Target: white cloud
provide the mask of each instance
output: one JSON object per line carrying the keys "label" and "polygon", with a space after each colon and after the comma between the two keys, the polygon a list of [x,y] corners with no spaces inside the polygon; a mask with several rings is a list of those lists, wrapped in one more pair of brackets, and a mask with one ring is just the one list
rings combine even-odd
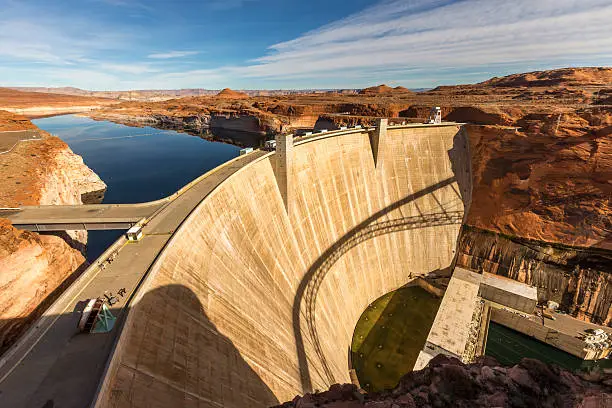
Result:
{"label": "white cloud", "polygon": [[158,59],[165,59],[180,58],[199,54],[199,51],[183,51],[173,50],[175,51],[170,51],[166,52],[149,54],[147,58]]}
{"label": "white cloud", "polygon": [[[215,88],[230,86],[238,79],[243,87],[256,87],[260,84],[291,83],[301,86],[356,86],[374,83],[396,81],[413,86],[426,86],[444,79],[454,82],[459,78],[473,80],[485,79],[489,76],[486,72],[508,69],[525,70],[530,66],[601,65],[612,60],[612,3],[608,0],[516,0],[512,1],[500,0],[387,0],[341,20],[307,33],[295,39],[269,46],[269,53],[244,65],[164,74],[156,77],[155,81],[167,81],[168,86],[201,86]],[[473,76],[471,72],[482,72],[480,76]]]}
{"label": "white cloud", "polygon": [[133,63],[126,63],[122,64],[118,63],[100,63],[96,66],[106,71],[112,71],[122,73],[132,74],[136,75],[140,75],[148,73],[159,72],[159,70],[154,68],[147,64]]}
{"label": "white cloud", "polygon": [[[45,19],[10,20],[0,15],[0,59],[29,61],[53,66],[55,83],[98,89],[209,87],[220,88],[227,86],[240,88],[275,87],[338,87],[361,86],[385,82],[417,87],[466,80],[473,82],[501,72],[521,72],[531,68],[586,65],[603,65],[612,63],[612,4],[611,0],[385,0],[369,8],[290,40],[272,45],[263,56],[243,64],[206,69],[184,70],[186,60],[179,59],[200,53],[192,50],[173,50],[151,53],[142,61],[113,60],[111,55],[132,54],[142,36],[123,27],[100,27],[85,21],[68,21]],[[215,1],[211,4],[241,5],[241,0]],[[105,0],[118,5],[128,4],[127,0]]]}
{"label": "white cloud", "polygon": [[0,58],[15,61],[25,61],[50,64],[68,64],[81,63],[90,56],[103,51],[120,49],[129,43],[130,35],[123,30],[116,28],[112,29],[87,21],[59,16],[43,18],[26,7],[15,11],[11,17],[8,9],[5,14],[0,14]]}
{"label": "white cloud", "polygon": [[527,0],[501,1],[497,0],[431,1],[392,0],[384,2],[355,15],[308,33],[296,39],[271,46],[270,53],[254,61],[252,65],[243,68],[243,74],[252,77],[318,77],[341,72],[346,69],[381,70],[399,68],[438,69],[442,67],[469,68],[494,64],[515,64],[519,62],[606,58],[612,57],[612,5],[609,0]]}

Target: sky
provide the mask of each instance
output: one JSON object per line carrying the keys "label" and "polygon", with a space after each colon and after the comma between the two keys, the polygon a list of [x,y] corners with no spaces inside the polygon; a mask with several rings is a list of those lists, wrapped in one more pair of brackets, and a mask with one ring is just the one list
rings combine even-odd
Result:
{"label": "sky", "polygon": [[612,66],[612,0],[168,0],[0,0],[0,86],[71,86],[93,90],[204,88],[263,89],[359,88],[382,83],[424,89],[443,84],[471,83],[506,74],[571,66]]}

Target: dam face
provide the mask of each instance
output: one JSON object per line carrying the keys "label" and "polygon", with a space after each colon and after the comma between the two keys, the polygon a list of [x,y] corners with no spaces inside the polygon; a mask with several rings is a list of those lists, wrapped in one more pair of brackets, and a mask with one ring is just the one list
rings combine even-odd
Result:
{"label": "dam face", "polygon": [[355,325],[368,303],[420,276],[449,267],[453,261],[462,220],[470,201],[471,179],[467,136],[459,125],[389,127],[379,144],[367,130],[350,130],[295,142],[288,181],[292,189],[292,204],[286,207],[278,186],[277,158],[274,152],[242,168],[206,197],[176,232],[136,295],[98,397],[97,406],[161,407],[166,406],[268,406],[314,389],[322,390],[337,382],[349,382],[348,354]]}

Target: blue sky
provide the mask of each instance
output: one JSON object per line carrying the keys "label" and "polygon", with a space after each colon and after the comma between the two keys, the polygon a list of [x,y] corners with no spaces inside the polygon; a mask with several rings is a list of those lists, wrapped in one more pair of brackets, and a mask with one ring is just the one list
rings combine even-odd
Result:
{"label": "blue sky", "polygon": [[418,87],[480,81],[496,75],[567,66],[612,66],[612,0],[387,0],[184,0],[180,1],[144,0],[0,0],[0,86],[72,86],[97,90],[203,88],[216,89],[227,87],[238,89],[323,88],[363,87],[380,83]]}

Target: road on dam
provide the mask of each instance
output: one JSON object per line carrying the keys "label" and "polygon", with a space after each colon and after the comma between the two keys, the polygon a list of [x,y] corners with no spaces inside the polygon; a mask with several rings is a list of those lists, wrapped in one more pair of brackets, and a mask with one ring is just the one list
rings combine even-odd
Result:
{"label": "road on dam", "polygon": [[[169,198],[150,203],[130,205],[98,205],[43,207],[32,207],[25,211],[10,211],[9,218],[19,223],[28,218],[26,224],[34,224],[38,220],[43,223],[49,223],[48,216],[52,216],[54,221],[65,223],[88,220],[93,221],[136,221],[148,216],[143,229],[144,237],[140,242],[129,242],[122,237],[82,274],[52,305],[15,346],[7,351],[0,361],[0,407],[85,407],[90,404],[120,328],[116,328],[109,333],[90,335],[78,333],[77,327],[83,300],[103,296],[105,292],[112,292],[120,301],[109,308],[118,319],[116,325],[120,325],[127,310],[125,306],[154,261],[174,232],[200,202],[223,181],[250,162],[256,161],[268,152],[257,151],[248,155],[238,157],[212,170],[194,181]],[[121,289],[125,289],[125,294],[122,298],[116,293]],[[115,256],[112,262],[106,261],[111,254]]]}

